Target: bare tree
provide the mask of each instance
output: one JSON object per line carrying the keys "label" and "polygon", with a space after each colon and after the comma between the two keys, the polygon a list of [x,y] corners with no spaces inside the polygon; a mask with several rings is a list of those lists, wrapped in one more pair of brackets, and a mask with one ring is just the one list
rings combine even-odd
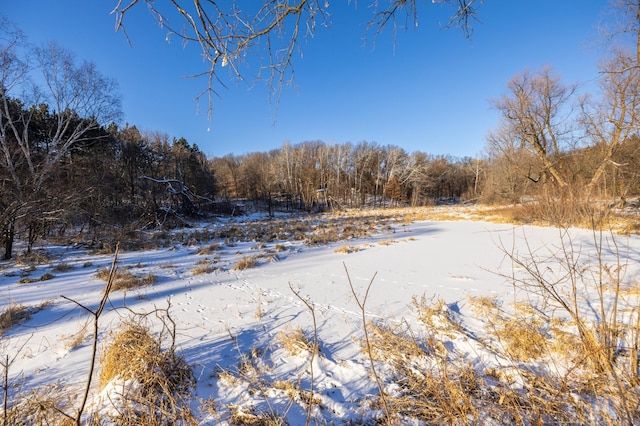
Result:
{"label": "bare tree", "polygon": [[533,180],[544,179],[548,176],[552,177],[556,184],[561,187],[567,186],[567,181],[561,170],[559,163],[562,150],[567,148],[572,137],[570,100],[575,92],[575,86],[566,86],[562,84],[559,77],[553,74],[550,68],[546,68],[535,74],[525,71],[515,76],[508,84],[509,94],[494,101],[495,108],[502,113],[502,119],[512,137],[521,145],[531,150],[541,162],[544,168],[537,176],[528,176]]}
{"label": "bare tree", "polygon": [[622,144],[640,131],[640,69],[632,58],[619,52],[615,56],[603,63],[603,74],[600,84],[602,92],[599,100],[590,105],[587,98],[582,103],[582,121],[587,134],[595,147],[599,148],[600,154],[599,162],[588,184],[590,193],[599,181],[608,166],[623,167],[624,164],[617,163],[612,159]]}
{"label": "bare tree", "polygon": [[[216,84],[224,86],[219,78],[219,69],[227,66],[237,78],[244,79],[247,72],[243,66],[251,53],[255,53],[259,63],[258,79],[267,79],[274,93],[279,94],[285,83],[293,80],[294,74],[293,60],[296,53],[301,53],[303,41],[315,36],[318,29],[331,25],[331,8],[328,0],[262,0],[249,2],[209,0],[195,1],[173,0],[162,6],[153,0],[118,0],[113,12],[116,17],[116,29],[126,33],[126,18],[131,9],[139,5],[146,5],[157,22],[167,30],[167,39],[175,37],[185,42],[195,42],[200,46],[208,68],[199,75],[208,77],[208,87],[197,97],[208,96],[210,116],[212,111],[212,102]],[[369,8],[361,8],[372,14],[367,20],[369,29],[377,34],[390,24],[396,29],[401,16],[417,25],[417,0],[393,0],[386,2],[369,0]],[[447,26],[461,28],[466,36],[470,35],[477,12],[476,6],[484,0],[433,0],[433,3],[450,5],[454,10]]]}
{"label": "bare tree", "polygon": [[[16,220],[34,214],[42,204],[44,187],[63,158],[68,155],[75,145],[81,142],[103,123],[108,123],[119,118],[120,105],[115,82],[99,73],[93,63],[85,62],[78,65],[71,53],[54,43],[33,50],[33,58],[25,58],[19,53],[27,46],[22,34],[5,22],[0,27],[1,44],[0,79],[0,173],[3,178],[2,212],[0,216],[0,228],[4,232],[5,258],[11,258]],[[37,87],[28,78],[30,70],[41,71],[43,87]]]}
{"label": "bare tree", "polygon": [[611,7],[610,12],[614,15],[614,19],[611,20],[612,26],[601,28],[603,39],[606,43],[613,44],[614,50],[618,50],[618,46],[631,46],[629,56],[634,63],[632,66],[636,67],[640,66],[640,2],[637,0],[611,0]]}
{"label": "bare tree", "polygon": [[604,40],[612,43],[611,55],[603,60],[600,67],[601,74],[600,87],[602,92],[599,100],[591,103],[588,98],[582,101],[583,122],[587,135],[591,140],[593,145],[601,149],[601,157],[588,186],[590,192],[601,179],[608,166],[623,167],[624,165],[613,161],[613,157],[624,142],[629,140],[640,131],[640,2],[636,0],[613,0],[612,5],[612,12],[616,14],[614,27],[602,30]]}

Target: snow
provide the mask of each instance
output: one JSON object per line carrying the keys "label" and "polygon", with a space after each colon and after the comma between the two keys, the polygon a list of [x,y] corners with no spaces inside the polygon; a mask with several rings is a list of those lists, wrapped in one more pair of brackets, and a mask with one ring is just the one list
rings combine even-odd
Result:
{"label": "snow", "polygon": [[[300,380],[300,389],[310,389],[309,352],[291,355],[279,343],[278,334],[300,327],[309,336],[313,336],[313,316],[301,298],[314,307],[320,351],[313,361],[313,391],[325,409],[315,408],[312,414],[324,422],[355,420],[374,416],[366,401],[374,399],[377,392],[362,345],[362,315],[349,284],[349,277],[360,302],[370,286],[365,308],[367,320],[380,320],[417,330],[421,328],[411,307],[414,297],[445,301],[443,308],[469,331],[470,336],[480,333],[477,314],[468,307],[469,296],[491,296],[503,301],[513,301],[515,288],[509,277],[520,272],[506,254],[535,253],[545,257],[561,248],[561,233],[558,229],[461,220],[445,221],[396,222],[389,231],[363,238],[312,247],[297,241],[274,241],[257,250],[257,242],[238,242],[229,247],[224,241],[202,241],[197,244],[175,244],[165,248],[119,253],[118,268],[140,275],[153,274],[158,278],[154,285],[112,293],[100,321],[100,351],[104,349],[121,322],[135,313],[151,312],[157,308],[169,308],[170,315],[177,325],[177,349],[193,367],[196,380],[196,396],[204,400],[212,398],[218,408],[216,414],[202,415],[201,424],[227,424],[233,406],[239,411],[268,402],[270,409],[287,415],[290,424],[305,424],[305,405],[293,403],[285,390],[271,385],[263,397],[250,392],[247,384],[224,372],[237,371],[240,358],[244,357],[271,382]],[[48,253],[51,262],[32,267],[12,261],[0,265],[0,313],[16,303],[28,306],[46,305],[23,324],[10,329],[1,337],[0,352],[12,359],[9,374],[11,383],[20,383],[23,390],[52,384],[82,395],[91,356],[91,338],[87,336],[78,347],[69,344],[80,331],[91,332],[90,314],[79,305],[92,310],[98,306],[105,283],[94,275],[99,268],[108,268],[114,258],[107,254],[95,254],[80,248],[43,244],[40,249]],[[616,237],[626,264],[625,283],[637,278],[640,255],[640,236]],[[489,364],[496,361],[475,359],[484,355],[472,339],[442,342],[461,357]],[[278,252],[278,257],[260,257],[257,266],[243,270],[231,269],[238,258],[271,248],[276,244],[286,245],[287,250]],[[571,228],[570,237],[582,256],[594,255],[593,232]],[[194,274],[192,270],[198,261],[215,258],[218,269],[210,273]],[[218,242],[222,246],[208,255],[197,254],[201,248]],[[51,266],[62,263],[72,266],[67,271],[55,272]],[[359,248],[346,254],[336,250],[346,244]],[[97,375],[91,398],[100,398]],[[607,261],[616,261],[616,253],[604,252]],[[54,279],[37,281],[46,272],[54,274]],[[34,279],[30,284],[18,282],[25,275]],[[391,384],[386,392],[395,392]],[[219,223],[202,227],[223,226]]]}

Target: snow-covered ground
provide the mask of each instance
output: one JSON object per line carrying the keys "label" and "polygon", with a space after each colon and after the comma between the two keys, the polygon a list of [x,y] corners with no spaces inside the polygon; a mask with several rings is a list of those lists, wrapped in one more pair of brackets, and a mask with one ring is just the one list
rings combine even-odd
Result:
{"label": "snow-covered ground", "polygon": [[[507,253],[548,255],[561,247],[561,231],[552,228],[499,224],[477,221],[392,221],[390,226],[366,237],[314,246],[299,240],[243,241],[226,238],[218,241],[189,239],[159,249],[120,252],[117,267],[138,276],[156,276],[154,285],[112,292],[100,322],[99,352],[105,349],[122,321],[138,314],[169,307],[169,314],[177,326],[177,350],[192,367],[196,381],[195,397],[215,401],[216,411],[200,415],[201,424],[225,424],[231,422],[234,409],[284,415],[292,425],[305,424],[306,410],[279,386],[267,386],[288,381],[307,390],[312,384],[314,394],[320,401],[311,414],[318,424],[366,423],[377,415],[366,402],[373,400],[378,392],[363,345],[362,315],[349,283],[349,279],[361,302],[370,283],[365,309],[367,319],[401,325],[419,334],[422,326],[416,317],[414,298],[440,300],[472,336],[482,333],[477,311],[470,308],[470,296],[488,296],[507,303],[514,300],[514,285],[507,277],[518,272]],[[36,306],[48,302],[27,321],[4,332],[0,345],[2,360],[10,360],[9,379],[13,394],[48,385],[79,396],[85,386],[91,355],[90,314],[78,305],[95,310],[106,283],[95,275],[97,270],[110,267],[113,256],[70,247],[42,244],[37,250],[48,255],[47,261],[36,265],[13,261],[0,264],[0,313],[13,305]],[[313,314],[301,298],[314,308],[320,352],[313,361],[313,384],[310,377],[309,351],[293,354],[283,347],[281,333],[292,334],[300,327],[308,338],[313,338]],[[615,238],[623,261],[627,261],[624,283],[632,283],[637,278],[640,261],[640,236]],[[443,342],[449,350],[472,362],[487,353],[470,338]],[[593,254],[594,234],[588,230],[570,230],[573,245],[583,258]],[[251,380],[241,375],[240,361],[253,357],[255,370],[260,370],[263,392],[251,391]],[[256,266],[238,271],[232,267],[242,257],[255,257]],[[95,409],[100,388],[96,378],[87,411]],[[617,255],[605,251],[605,261],[616,262]],[[210,223],[201,228],[212,230],[227,223]],[[88,336],[79,344],[70,344],[80,334]],[[196,266],[211,266],[210,272],[195,271]],[[40,280],[47,272],[51,279]],[[486,364],[498,361],[483,359]]]}

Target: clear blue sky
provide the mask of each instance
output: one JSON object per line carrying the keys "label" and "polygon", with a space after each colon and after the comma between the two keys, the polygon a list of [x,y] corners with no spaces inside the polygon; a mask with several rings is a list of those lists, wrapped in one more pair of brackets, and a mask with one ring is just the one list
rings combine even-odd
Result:
{"label": "clear blue sky", "polygon": [[233,83],[219,91],[221,98],[215,100],[212,123],[208,121],[206,99],[199,109],[193,98],[207,85],[205,80],[195,80],[183,77],[206,69],[196,45],[183,46],[176,38],[169,45],[165,40],[166,32],[158,27],[142,4],[126,23],[133,46],[128,45],[123,34],[115,32],[115,17],[109,13],[116,2],[111,0],[5,0],[0,12],[27,33],[30,42],[37,44],[53,40],[75,53],[77,58],[94,61],[102,73],[118,81],[122,95],[125,122],[144,130],[165,132],[171,137],[184,137],[211,157],[279,148],[286,140],[293,144],[313,140],[337,143],[366,141],[401,146],[409,152],[417,151],[458,156],[477,156],[484,150],[486,133],[497,125],[498,114],[490,108],[490,100],[505,94],[507,80],[527,68],[534,71],[549,64],[569,83],[592,84],[597,75],[597,30],[608,4],[607,0],[487,0],[479,9],[481,23],[475,23],[472,40],[465,39],[460,30],[441,28],[451,10],[428,1],[419,0],[419,28],[398,31],[395,45],[389,29],[380,36],[375,46],[362,43],[368,16],[367,1],[332,0],[329,10],[332,14],[332,27],[320,29],[304,46],[304,57],[295,59],[296,87],[285,88],[275,120],[275,104],[270,103],[265,84]]}

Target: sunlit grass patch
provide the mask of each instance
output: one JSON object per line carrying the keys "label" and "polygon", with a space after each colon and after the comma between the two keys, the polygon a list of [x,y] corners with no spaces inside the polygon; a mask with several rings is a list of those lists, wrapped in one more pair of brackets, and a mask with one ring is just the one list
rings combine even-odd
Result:
{"label": "sunlit grass patch", "polygon": [[207,246],[200,248],[200,249],[197,254],[200,255],[208,255],[212,253],[213,253],[221,248],[221,245],[218,243],[214,243]]}
{"label": "sunlit grass patch", "polygon": [[493,333],[499,340],[503,346],[505,351],[514,359],[518,361],[528,361],[537,359],[546,353],[547,343],[547,337],[539,323],[531,318],[527,318],[516,316],[502,321],[494,327]]}
{"label": "sunlit grass patch", "polygon": [[16,264],[21,265],[19,264],[31,266],[36,265],[41,265],[50,263],[54,258],[47,252],[43,250],[34,250],[30,253],[17,256],[16,260]]}
{"label": "sunlit grass patch", "polygon": [[334,248],[334,253],[343,254],[348,254],[352,253],[357,252],[360,250],[360,246],[350,245],[343,245],[339,247],[335,249]]}
{"label": "sunlit grass patch", "polygon": [[312,405],[319,406],[322,404],[322,400],[314,395],[310,392],[299,388],[301,384],[290,381],[280,380],[282,381],[275,381],[270,385],[275,389],[283,391],[291,400],[296,402],[304,406]]}
{"label": "sunlit grass patch", "polygon": [[254,407],[244,407],[232,404],[227,406],[231,414],[229,421],[231,425],[238,426],[278,426],[287,424],[286,419],[271,412],[262,412]]}
{"label": "sunlit grass patch", "polygon": [[195,262],[195,266],[189,271],[194,275],[199,275],[211,273],[216,271],[220,269],[217,265],[219,259],[217,258],[212,259],[207,258],[201,259]]}
{"label": "sunlit grass patch", "polygon": [[244,270],[249,269],[254,267],[258,265],[257,258],[254,256],[243,256],[241,259],[236,262],[232,269],[235,270]]}
{"label": "sunlit grass patch", "polygon": [[473,296],[471,295],[467,298],[470,303],[472,309],[477,313],[481,315],[486,315],[494,312],[498,310],[500,306],[500,302],[494,297],[490,296]]}
{"label": "sunlit grass patch", "polygon": [[193,275],[200,275],[212,273],[220,269],[217,265],[216,267],[215,261],[211,263],[206,263],[194,266],[190,271]]}
{"label": "sunlit grass patch", "polygon": [[[156,283],[157,277],[151,272],[145,275],[139,276],[127,271],[116,270],[114,274],[112,288],[111,286],[111,291],[124,290],[148,286]],[[96,277],[104,281],[108,281],[110,272],[109,268],[101,268],[96,273]]]}
{"label": "sunlit grass patch", "polygon": [[256,255],[257,258],[263,259],[268,262],[278,262],[280,259],[278,253],[272,250],[267,249]]}
{"label": "sunlit grass patch", "polygon": [[457,319],[454,318],[448,306],[444,300],[435,298],[429,299],[424,295],[418,297],[414,295],[412,298],[412,307],[416,313],[417,319],[428,327],[431,331],[443,333],[448,336],[452,336],[461,331],[461,326]]}
{"label": "sunlit grass patch", "polygon": [[283,348],[291,355],[296,356],[302,353],[308,353],[317,352],[319,348],[314,348],[313,341],[308,338],[300,327],[297,327],[292,329],[288,328],[285,330],[279,332],[278,338]]}
{"label": "sunlit grass patch", "polygon": [[[480,419],[478,405],[482,404],[478,399],[485,385],[483,378],[468,364],[461,365],[450,363],[443,359],[441,364],[428,368],[418,370],[398,364],[394,372],[400,386],[398,392],[388,398],[389,411],[400,418],[404,416],[416,420],[420,424],[468,424],[470,419]],[[490,401],[492,395],[487,392],[485,398]]]}
{"label": "sunlit grass patch", "polygon": [[636,234],[640,233],[640,217],[636,216],[629,216],[615,215],[614,219],[612,220],[614,229],[621,234],[625,235],[629,235]]}
{"label": "sunlit grass patch", "polygon": [[548,331],[551,337],[547,342],[547,346],[550,351],[564,358],[572,360],[576,360],[583,357],[582,351],[583,347],[579,338],[574,331],[567,327],[557,326],[551,326]]}
{"label": "sunlit grass patch", "polygon": [[[370,322],[368,326],[370,334],[370,341],[371,355],[375,360],[389,362],[393,364],[406,362],[410,358],[426,356],[429,350],[414,339],[405,330],[398,326],[392,327],[386,324]],[[369,349],[363,341],[362,347],[365,352]]]}
{"label": "sunlit grass patch", "polygon": [[29,276],[24,276],[17,282],[20,284],[28,284],[40,281],[47,281],[52,279],[56,277],[52,274],[48,272],[47,272],[43,274],[38,278],[34,278]]}

